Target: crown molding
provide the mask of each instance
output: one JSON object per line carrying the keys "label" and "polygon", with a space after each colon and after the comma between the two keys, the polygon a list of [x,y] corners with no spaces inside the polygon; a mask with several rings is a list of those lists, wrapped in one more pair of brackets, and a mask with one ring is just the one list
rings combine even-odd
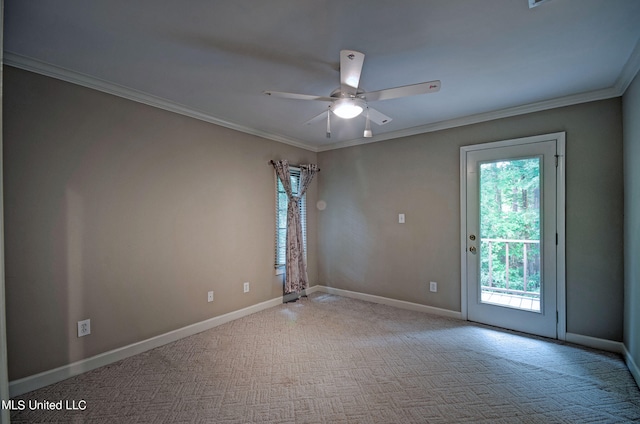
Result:
{"label": "crown molding", "polygon": [[317,152],[332,150],[409,136],[452,128],[541,111],[622,96],[628,87],[640,71],[640,40],[638,40],[614,85],[608,88],[558,98],[489,112],[466,116],[415,127],[404,130],[392,132],[366,139],[358,139],[335,143],[319,147]]}
{"label": "crown molding", "polygon": [[375,136],[369,139],[358,139],[335,143],[318,148],[318,152],[349,147],[381,141],[416,135],[464,126],[510,117],[594,101],[618,97],[622,95],[616,87],[608,88],[559,98],[493,111],[456,118],[401,130]]}
{"label": "crown molding", "polygon": [[632,51],[617,80],[615,86],[621,96],[625,93],[628,87],[636,76],[640,70],[640,40],[638,40],[633,51]]}
{"label": "crown molding", "polygon": [[85,87],[154,107],[231,129],[241,132],[308,150],[316,152],[316,148],[284,136],[268,133],[221,119],[207,113],[158,97],[127,87],[113,83],[88,75],[74,71],[32,58],[6,51],[3,56],[4,64]]}
{"label": "crown molding", "polygon": [[315,147],[281,135],[265,132],[224,120],[198,110],[123,86],[35,59],[5,51],[4,56],[4,64],[86,87],[203,121],[263,138],[279,142],[314,152],[321,152],[432,132],[536,112],[583,103],[622,96],[640,70],[640,41],[638,41],[615,84],[611,87],[564,97],[477,114],[465,116],[378,135],[371,138],[363,138],[344,141]]}

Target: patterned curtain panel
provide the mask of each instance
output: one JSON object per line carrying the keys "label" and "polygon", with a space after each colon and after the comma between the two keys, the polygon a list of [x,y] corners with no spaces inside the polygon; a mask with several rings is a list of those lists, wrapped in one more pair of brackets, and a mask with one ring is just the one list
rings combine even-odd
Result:
{"label": "patterned curtain panel", "polygon": [[312,164],[301,166],[300,184],[299,193],[297,196],[292,193],[290,178],[290,173],[288,161],[284,160],[280,161],[273,161],[273,165],[288,197],[286,245],[285,288],[285,294],[292,293],[297,293],[308,287],[308,280],[306,262],[304,252],[303,235],[299,210],[299,202],[301,198],[305,193],[318,170],[317,165]]}

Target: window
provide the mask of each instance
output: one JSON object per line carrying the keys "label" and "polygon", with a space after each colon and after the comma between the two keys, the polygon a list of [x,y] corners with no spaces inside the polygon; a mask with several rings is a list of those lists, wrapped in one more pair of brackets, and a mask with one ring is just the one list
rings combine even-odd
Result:
{"label": "window", "polygon": [[[276,175],[276,234],[275,257],[275,266],[277,270],[277,274],[284,272],[284,266],[286,262],[286,235],[287,217],[288,197],[280,180]],[[301,199],[299,203],[302,232],[303,234],[303,244],[306,257],[306,193]],[[290,167],[290,171],[291,185],[293,193],[297,195],[299,191],[300,183],[300,168]]]}

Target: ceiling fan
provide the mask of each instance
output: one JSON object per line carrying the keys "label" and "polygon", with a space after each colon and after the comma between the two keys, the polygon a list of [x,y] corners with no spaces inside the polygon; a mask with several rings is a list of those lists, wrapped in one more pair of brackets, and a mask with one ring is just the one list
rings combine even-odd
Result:
{"label": "ceiling fan", "polygon": [[368,102],[436,92],[440,90],[441,84],[439,80],[368,92],[359,89],[360,78],[365,55],[363,53],[351,50],[340,50],[340,87],[335,90],[328,96],[321,96],[274,91],[263,91],[265,95],[298,100],[308,100],[329,102],[327,111],[320,114],[309,120],[307,124],[315,122],[323,118],[326,112],[327,126],[326,137],[330,138],[330,122],[331,112],[342,119],[352,119],[364,113],[366,118],[364,137],[372,137],[370,120],[379,125],[383,125],[391,121],[391,118],[368,106]]}

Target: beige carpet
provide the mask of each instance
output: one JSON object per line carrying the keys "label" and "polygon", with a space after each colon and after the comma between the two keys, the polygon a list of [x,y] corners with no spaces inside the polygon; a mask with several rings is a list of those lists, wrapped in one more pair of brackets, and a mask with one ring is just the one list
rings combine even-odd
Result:
{"label": "beige carpet", "polygon": [[145,423],[344,423],[622,423],[640,421],[640,392],[620,356],[473,324],[317,292],[306,299],[266,310],[162,347],[24,395],[16,399],[86,401],[85,411],[13,411],[12,422]]}

